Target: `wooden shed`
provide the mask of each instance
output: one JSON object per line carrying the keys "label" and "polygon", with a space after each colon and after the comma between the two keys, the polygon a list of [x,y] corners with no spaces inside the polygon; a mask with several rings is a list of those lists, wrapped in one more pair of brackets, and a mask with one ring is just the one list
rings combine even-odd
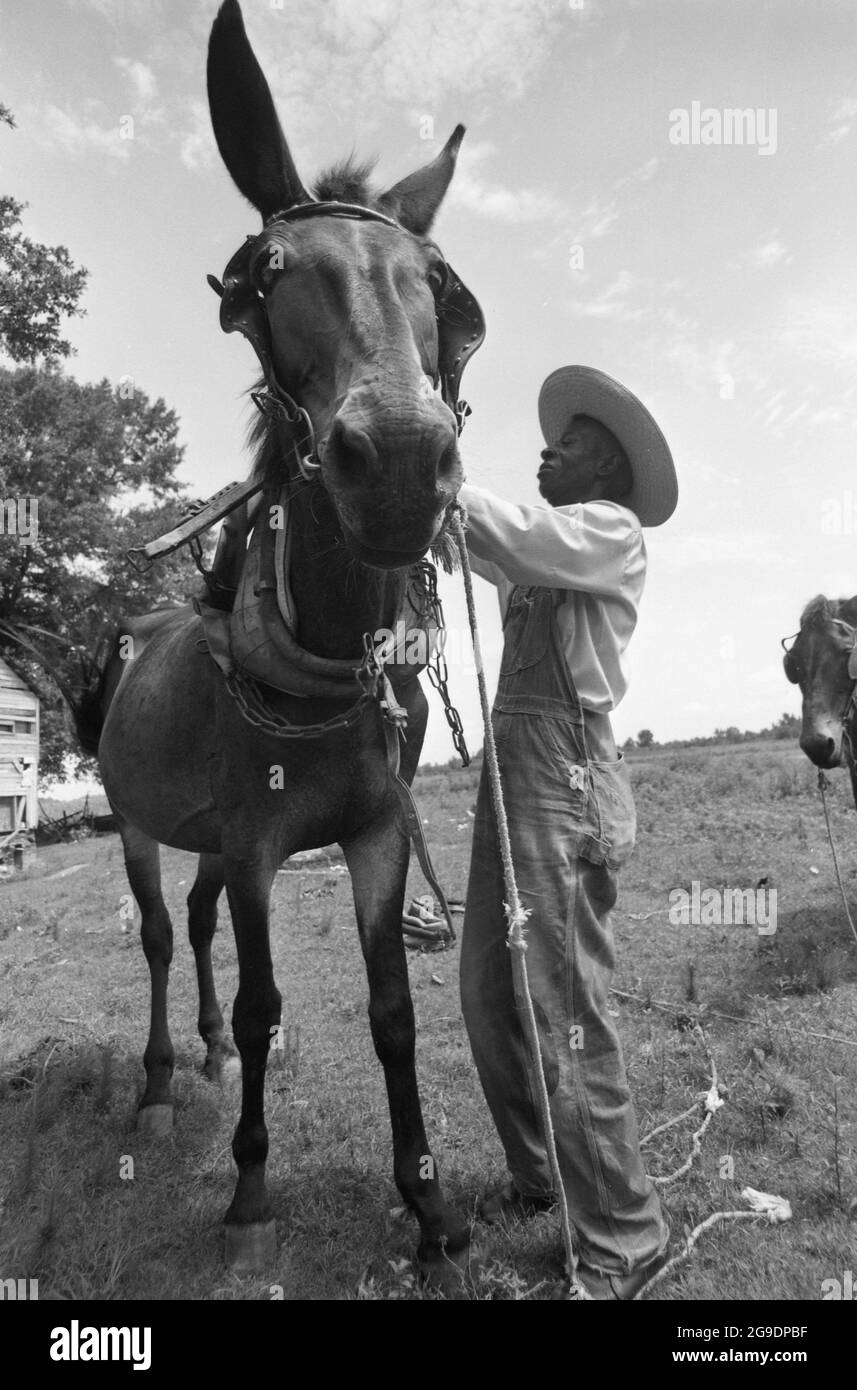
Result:
{"label": "wooden shed", "polygon": [[35,830],[38,820],[39,698],[32,689],[0,657],[0,843],[17,832]]}

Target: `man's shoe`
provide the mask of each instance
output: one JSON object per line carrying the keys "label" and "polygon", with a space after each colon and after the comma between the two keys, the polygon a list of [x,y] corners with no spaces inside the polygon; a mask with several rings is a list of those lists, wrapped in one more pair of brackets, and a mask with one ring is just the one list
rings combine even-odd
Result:
{"label": "man's shoe", "polygon": [[646,1265],[626,1276],[600,1274],[579,1264],[577,1272],[578,1278],[592,1299],[596,1301],[632,1301],[641,1288],[669,1261],[669,1250],[665,1250]]}
{"label": "man's shoe", "polygon": [[508,1181],[501,1188],[485,1197],[480,1203],[477,1210],[479,1218],[486,1224],[493,1225],[505,1220],[510,1221],[526,1219],[548,1211],[555,1205],[555,1198],[548,1194],[537,1194],[527,1195],[520,1193],[513,1181]]}

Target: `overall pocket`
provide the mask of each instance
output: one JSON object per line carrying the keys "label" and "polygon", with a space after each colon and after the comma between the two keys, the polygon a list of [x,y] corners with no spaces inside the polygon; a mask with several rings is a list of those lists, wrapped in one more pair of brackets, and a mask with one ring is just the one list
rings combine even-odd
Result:
{"label": "overall pocket", "polygon": [[590,789],[590,780],[585,757],[581,750],[579,726],[570,721],[543,713],[494,711],[492,718],[499,765],[504,784],[512,791],[519,809],[526,804],[544,809],[551,807],[559,814],[571,817],[571,829],[582,828]]}
{"label": "overall pocket", "polygon": [[627,861],[634,849],[636,837],[636,814],[628,767],[621,751],[617,759],[605,762],[591,760],[588,765],[590,775],[592,799],[591,818],[598,828],[598,836],[604,852],[603,860],[610,868],[617,868]]}

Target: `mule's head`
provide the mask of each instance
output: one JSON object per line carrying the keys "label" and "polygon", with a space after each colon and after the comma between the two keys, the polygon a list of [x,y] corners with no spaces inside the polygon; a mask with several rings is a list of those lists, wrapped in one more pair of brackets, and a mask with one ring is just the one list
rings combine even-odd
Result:
{"label": "mule's head", "polygon": [[803,700],[800,746],[809,759],[819,768],[830,769],[839,766],[842,760],[843,731],[854,681],[849,669],[857,631],[857,599],[830,601],[820,594],[808,604],[801,616],[800,630],[784,658],[784,670],[789,681],[800,686]]}
{"label": "mule's head", "polygon": [[448,271],[428,233],[451,178],[463,131],[460,126],[434,161],[378,196],[368,191],[365,168],[344,166],[324,177],[316,187],[317,200],[360,204],[384,215],[381,219],[329,215],[277,218],[315,200],[301,184],[275,111],[269,88],[248,42],[237,0],[226,0],[214,22],[209,49],[207,90],[218,149],[235,183],[262,215],[265,227],[254,246],[250,268],[253,282],[263,300],[276,382],[308,413],[317,442],[321,481],[331,497],[347,544],[359,559],[383,569],[403,566],[422,556],[438,536],[462,480],[455,416],[439,395],[436,302]]}

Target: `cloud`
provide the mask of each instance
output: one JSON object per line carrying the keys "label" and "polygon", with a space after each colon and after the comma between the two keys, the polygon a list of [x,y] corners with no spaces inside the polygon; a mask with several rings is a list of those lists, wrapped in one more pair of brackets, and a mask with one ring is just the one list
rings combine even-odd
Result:
{"label": "cloud", "polygon": [[606,235],[626,209],[628,200],[625,196],[628,191],[648,182],[654,177],[659,166],[659,159],[653,156],[638,168],[614,181],[608,195],[602,199],[594,195],[579,215],[573,242],[583,246]]}
{"label": "cloud", "polygon": [[857,115],[857,98],[839,98],[834,105],[829,120],[830,128],[822,139],[822,144],[834,144],[838,143],[849,135]]}
{"label": "cloud", "polygon": [[621,270],[607,286],[598,292],[586,298],[574,298],[567,304],[571,313],[584,317],[612,320],[618,322],[627,322],[638,321],[649,314],[648,306],[639,305],[635,306],[630,301],[631,292],[636,290],[641,282],[627,270]]}
{"label": "cloud", "polygon": [[340,120],[353,126],[355,109],[359,111],[362,131],[381,129],[393,110],[399,119],[403,106],[439,120],[448,105],[453,120],[473,109],[477,98],[500,89],[509,103],[522,98],[554,50],[558,35],[566,33],[574,40],[580,29],[553,0],[476,0],[464,6],[457,0],[360,0],[330,0],[326,5],[306,4],[305,0],[284,0],[282,10],[260,5],[245,13],[249,36],[281,110],[288,136],[308,137],[317,129],[319,120]]}
{"label": "cloud", "polygon": [[141,102],[148,103],[152,102],[157,94],[157,81],[151,68],[142,62],[122,57],[118,57],[114,60],[116,65],[129,79],[136,98]]}
{"label": "cloud", "polygon": [[681,574],[693,569],[710,568],[715,561],[721,572],[726,568],[755,566],[764,567],[788,563],[788,558],[777,550],[770,534],[762,531],[743,528],[739,530],[712,531],[681,535],[669,534],[659,537],[657,562],[659,570],[665,573]]}
{"label": "cloud", "polygon": [[105,125],[94,119],[83,116],[77,117],[49,102],[45,108],[43,124],[38,137],[42,144],[61,148],[70,154],[80,154],[92,149],[125,162],[129,158],[131,141],[121,137],[119,124]]}
{"label": "cloud", "polygon": [[464,143],[458,161],[455,175],[446,201],[492,220],[512,224],[552,221],[567,217],[567,209],[563,203],[547,191],[517,187],[512,189],[483,175],[478,168],[495,153],[495,147],[488,142],[468,144]]}
{"label": "cloud", "polygon": [[743,679],[747,685],[759,687],[764,690],[771,689],[778,690],[782,688],[784,674],[781,660],[778,660],[773,664],[750,671],[745,672]]}
{"label": "cloud", "polygon": [[803,359],[844,373],[853,380],[857,362],[857,297],[843,285],[840,298],[835,301],[809,295],[792,295],[786,302],[780,334],[780,341]]}
{"label": "cloud", "polygon": [[179,130],[177,136],[181,162],[189,169],[195,171],[213,167],[219,157],[213,133],[207,104],[201,100],[190,100],[186,106],[187,117],[185,127]]}
{"label": "cloud", "polygon": [[794,259],[776,235],[762,243],[747,254],[744,263],[754,269],[767,269],[782,264],[789,264]]}
{"label": "cloud", "polygon": [[115,27],[124,29],[130,26],[147,29],[159,28],[164,24],[166,0],[67,0],[72,9],[91,9]]}
{"label": "cloud", "polygon": [[627,270],[622,270],[610,284],[584,307],[583,312],[589,316],[615,319],[626,321],[642,317],[646,311],[642,307],[634,308],[628,303],[628,294],[638,283],[635,277]]}

